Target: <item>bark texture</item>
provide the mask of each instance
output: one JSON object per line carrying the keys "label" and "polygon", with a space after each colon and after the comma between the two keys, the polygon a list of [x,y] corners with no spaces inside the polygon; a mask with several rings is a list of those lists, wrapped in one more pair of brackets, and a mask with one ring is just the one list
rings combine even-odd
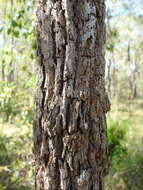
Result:
{"label": "bark texture", "polygon": [[105,25],[104,21],[105,11],[104,0],[39,0],[37,15],[38,19],[37,28],[38,53],[39,63],[39,77],[37,95],[37,111],[34,127],[34,149],[36,164],[36,178],[35,182],[36,190],[103,190],[103,178],[106,172],[107,165],[106,152],[107,154],[106,133],[106,119],[105,115],[110,106],[105,90],[104,78],[105,68],[104,54],[105,34]]}

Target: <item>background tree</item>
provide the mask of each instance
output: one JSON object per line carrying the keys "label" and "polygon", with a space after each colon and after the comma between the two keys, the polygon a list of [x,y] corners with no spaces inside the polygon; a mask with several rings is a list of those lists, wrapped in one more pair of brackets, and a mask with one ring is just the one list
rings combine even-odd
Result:
{"label": "background tree", "polygon": [[62,190],[76,189],[80,190],[85,189],[103,190],[103,178],[106,174],[107,164],[106,119],[105,115],[109,108],[109,102],[105,90],[104,82],[105,66],[104,54],[105,36],[105,6],[104,1],[100,0],[96,1],[92,0],[90,1],[86,0],[80,1],[75,0],[59,1],[48,0],[39,2],[37,13],[38,20],[37,29],[38,52],[39,62],[39,75],[37,99],[37,109],[36,120],[34,128],[34,149],[37,168],[36,181],[36,190],[53,190],[64,189]]}

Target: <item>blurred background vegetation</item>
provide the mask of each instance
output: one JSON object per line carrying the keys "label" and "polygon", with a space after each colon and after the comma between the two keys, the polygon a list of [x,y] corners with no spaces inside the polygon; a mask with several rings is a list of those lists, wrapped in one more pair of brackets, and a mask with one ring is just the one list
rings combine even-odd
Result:
{"label": "blurred background vegetation", "polygon": [[[109,170],[109,172],[105,180],[106,184],[106,190],[142,190],[143,184],[143,108],[143,71],[143,37],[142,33],[143,23],[143,0],[106,0],[107,8],[107,15],[106,19],[107,31],[106,58],[106,87],[113,107],[108,115]],[[35,56],[36,46],[35,32],[36,8],[34,0],[0,0],[0,90],[0,190],[34,190],[33,164],[34,165],[32,150],[32,123],[34,115],[34,97],[36,86],[36,60]]]}

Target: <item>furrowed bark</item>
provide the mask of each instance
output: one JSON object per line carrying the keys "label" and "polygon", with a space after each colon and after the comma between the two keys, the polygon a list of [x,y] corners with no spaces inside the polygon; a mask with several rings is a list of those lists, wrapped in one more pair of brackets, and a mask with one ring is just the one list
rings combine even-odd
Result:
{"label": "furrowed bark", "polygon": [[37,95],[37,101],[36,120],[34,126],[34,149],[36,164],[36,178],[35,182],[36,190],[103,190],[103,178],[106,173],[107,165],[106,123],[106,119],[105,115],[110,106],[105,90],[104,78],[105,68],[104,52],[105,36],[105,22],[104,24],[105,10],[104,1],[100,0],[39,0],[37,15],[38,20],[37,27],[37,34],[39,65],[39,77]]}

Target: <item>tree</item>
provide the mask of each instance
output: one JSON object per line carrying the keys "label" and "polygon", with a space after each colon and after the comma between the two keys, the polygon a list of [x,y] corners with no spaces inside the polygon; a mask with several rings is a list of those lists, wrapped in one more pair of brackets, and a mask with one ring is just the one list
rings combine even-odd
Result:
{"label": "tree", "polygon": [[39,0],[37,15],[38,20],[37,25],[37,36],[38,48],[37,53],[39,61],[39,78],[38,82],[36,119],[34,123],[34,151],[36,163],[36,190],[99,190],[103,190],[103,178],[106,173],[107,165],[107,160],[106,156],[107,152],[106,135],[106,119],[105,115],[110,106],[104,85],[104,69],[105,65],[104,56],[105,32],[105,25],[104,21],[105,13],[105,6],[103,0],[85,0],[81,1],[75,0]]}

